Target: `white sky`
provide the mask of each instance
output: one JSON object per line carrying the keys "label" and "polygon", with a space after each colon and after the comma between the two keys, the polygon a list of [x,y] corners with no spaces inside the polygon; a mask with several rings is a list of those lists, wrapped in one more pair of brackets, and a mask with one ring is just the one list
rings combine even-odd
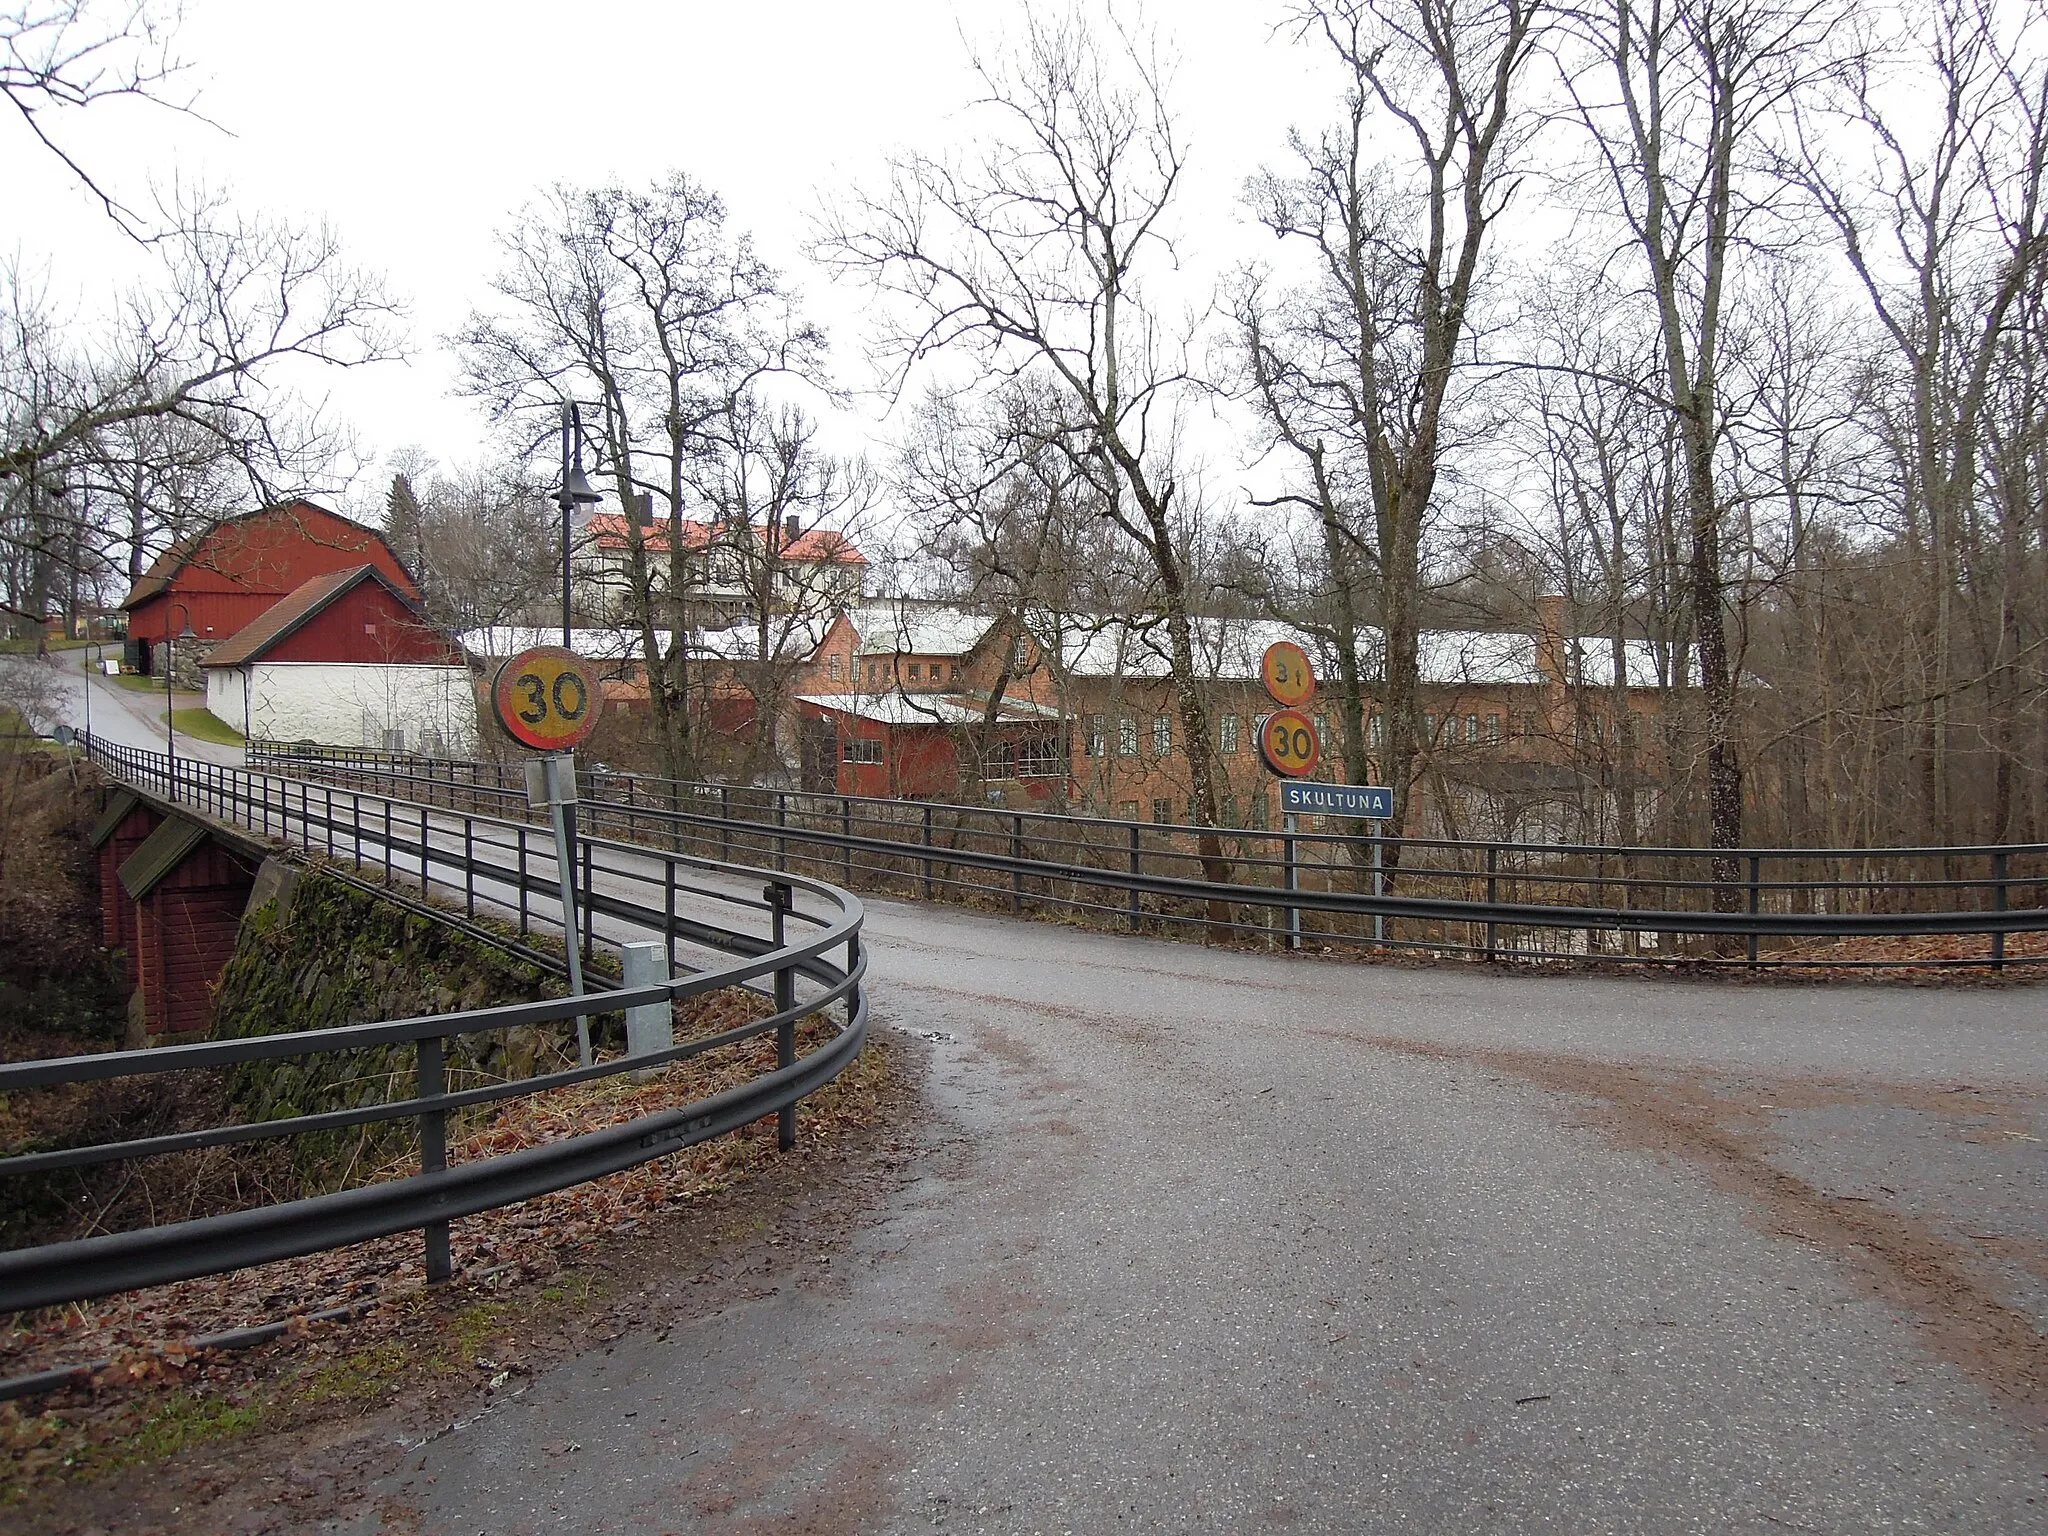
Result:
{"label": "white sky", "polygon": [[[440,339],[487,297],[496,232],[540,188],[556,180],[645,182],[677,166],[718,190],[767,256],[795,276],[832,334],[844,382],[869,383],[860,340],[861,296],[806,268],[799,247],[823,190],[875,179],[883,156],[895,146],[944,149],[975,89],[960,30],[984,39],[1018,17],[1011,5],[902,0],[866,5],[799,0],[772,5],[673,3],[553,5],[374,0],[315,6],[243,0],[190,0],[177,51],[193,65],[185,81],[218,129],[141,104],[107,103],[50,124],[89,168],[132,203],[179,177],[229,191],[240,208],[333,226],[355,262],[380,272],[412,308],[412,360],[328,378],[332,410],[356,427],[377,484],[388,452],[415,443],[444,461],[475,460],[487,448],[481,415],[448,394],[454,366]],[[1316,52],[1271,35],[1283,7],[1271,0],[1157,6],[1151,17],[1181,62],[1174,94],[1191,148],[1182,257],[1191,274],[1214,271],[1262,244],[1235,209],[1244,177],[1281,156],[1289,123],[1316,124],[1333,110],[1337,87]],[[16,129],[0,135],[12,194],[0,202],[0,248],[49,267],[56,293],[96,308],[137,258],[103,213]],[[849,448],[877,429],[848,421],[834,434]],[[1236,445],[1217,444],[1212,460],[1232,463]]]}

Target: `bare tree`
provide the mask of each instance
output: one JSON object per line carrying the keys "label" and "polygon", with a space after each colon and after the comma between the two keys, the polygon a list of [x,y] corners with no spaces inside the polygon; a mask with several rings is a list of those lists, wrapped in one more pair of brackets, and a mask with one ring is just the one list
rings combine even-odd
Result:
{"label": "bare tree", "polygon": [[1208,879],[1228,879],[1220,841],[1214,748],[1195,655],[1187,545],[1193,516],[1175,435],[1195,384],[1185,360],[1186,338],[1170,329],[1144,280],[1173,261],[1166,225],[1183,173],[1184,149],[1170,109],[1163,64],[1145,42],[1120,29],[1107,50],[1078,14],[1029,18],[1017,48],[973,61],[988,94],[979,107],[997,126],[970,157],[906,154],[895,160],[887,191],[854,197],[824,215],[816,254],[898,301],[885,319],[884,350],[901,381],[920,365],[973,368],[994,379],[1022,378],[1057,394],[1067,426],[1055,444],[1089,485],[1091,503],[1147,563],[1188,758],[1199,849]]}
{"label": "bare tree", "polygon": [[506,263],[494,281],[502,312],[474,315],[457,338],[469,392],[487,401],[500,421],[527,424],[524,443],[548,456],[561,402],[595,391],[606,473],[623,509],[651,495],[666,526],[666,537],[652,544],[637,517],[626,516],[628,604],[648,668],[652,714],[664,773],[675,780],[692,776],[690,593],[703,554],[685,526],[696,473],[718,452],[718,425],[771,375],[813,376],[819,369],[824,337],[801,317],[780,276],[727,228],[724,204],[714,193],[677,171],[647,189],[557,187],[501,238]]}
{"label": "bare tree", "polygon": [[[1959,841],[1950,759],[1957,688],[1957,602],[1968,588],[1968,529],[1982,491],[1982,460],[2001,352],[2018,307],[2048,280],[2048,61],[2026,35],[2048,25],[2048,6],[2035,2],[2001,6],[1989,0],[1936,0],[1914,13],[1905,47],[1881,60],[1861,59],[1842,84],[1840,108],[1871,171],[1862,177],[1845,174],[1814,144],[1803,160],[1804,182],[1826,213],[1896,356],[1903,397],[1898,419],[1905,462],[1904,529],[1914,552],[1925,557],[1932,602],[1923,763],[1934,830],[1947,843]],[[2010,640],[2010,608],[1995,627]],[[1981,645],[1968,670],[1982,669]]]}
{"label": "bare tree", "polygon": [[16,0],[0,8],[0,93],[37,144],[56,158],[126,232],[141,236],[144,226],[63,144],[53,120],[100,102],[129,97],[190,112],[190,101],[173,100],[168,93],[184,67],[171,48],[180,13],[179,6],[151,4],[146,0]]}
{"label": "bare tree", "polygon": [[1298,464],[1303,479],[1286,500],[1306,508],[1321,532],[1345,771],[1354,783],[1369,777],[1364,679],[1359,660],[1366,616],[1376,614],[1384,632],[1380,769],[1395,790],[1394,833],[1405,829],[1421,740],[1418,661],[1425,534],[1457,403],[1456,384],[1483,305],[1489,240],[1519,181],[1521,155],[1540,121],[1526,78],[1542,36],[1542,0],[1319,0],[1296,11],[1296,31],[1330,48],[1349,75],[1342,119],[1315,139],[1294,135],[1295,167],[1255,178],[1248,195],[1259,220],[1283,239],[1302,241],[1313,252],[1316,279],[1304,289],[1276,298],[1257,274],[1243,281],[1233,302],[1252,392],[1274,443]]}
{"label": "bare tree", "polygon": [[349,265],[332,233],[234,215],[216,198],[198,196],[164,212],[174,229],[154,244],[155,278],[124,296],[113,315],[82,326],[56,310],[43,285],[17,266],[0,273],[0,304],[9,339],[0,352],[0,548],[28,572],[11,599],[37,613],[65,568],[97,575],[141,564],[145,552],[175,535],[191,509],[211,505],[231,481],[269,502],[287,491],[315,491],[345,441],[297,392],[305,366],[355,367],[401,355],[395,323],[401,312],[374,278]]}
{"label": "bare tree", "polygon": [[[1599,0],[1570,13],[1577,47],[1568,57],[1565,81],[1592,154],[1591,179],[1640,260],[1643,299],[1654,317],[1661,358],[1661,390],[1683,446],[1687,586],[1703,701],[1710,835],[1716,850],[1734,850],[1743,842],[1744,806],[1723,540],[1729,509],[1718,480],[1727,424],[1722,377],[1739,262],[1769,244],[1778,212],[1776,163],[1798,104],[1836,70],[1845,6],[1836,0]],[[1715,860],[1716,906],[1732,910],[1740,901],[1738,861],[1726,854]]]}
{"label": "bare tree", "polygon": [[750,639],[746,651],[727,646],[724,657],[753,706],[753,727],[740,771],[750,783],[779,758],[778,726],[789,702],[797,663],[808,658],[832,613],[847,601],[852,537],[875,504],[875,481],[863,462],[829,456],[818,447],[816,421],[795,404],[766,402],[750,392],[735,396],[707,427],[710,445],[691,467],[690,484],[711,520],[703,556],[713,583],[728,585],[740,595],[735,614]]}

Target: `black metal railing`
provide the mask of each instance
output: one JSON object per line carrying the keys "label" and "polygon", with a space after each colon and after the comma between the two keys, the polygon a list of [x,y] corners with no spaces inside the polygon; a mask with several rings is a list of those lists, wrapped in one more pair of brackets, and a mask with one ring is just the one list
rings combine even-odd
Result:
{"label": "black metal railing", "polygon": [[[1219,828],[1229,882],[1208,881],[1197,827],[1031,811],[690,782],[585,768],[583,821],[627,841],[801,869],[846,886],[1009,911],[1074,913],[1136,931],[1257,936],[1276,944],[1364,945],[1506,961],[1604,961],[1749,966],[1865,968],[1904,964],[2002,968],[2048,961],[2048,954],[2008,955],[2008,935],[2048,930],[2048,845],[1830,850],[1657,848],[1362,836],[1307,817],[1297,829]],[[296,777],[401,792],[412,799],[527,816],[520,765],[329,749],[256,749],[261,762]],[[1861,941],[1966,934],[1981,953],[1919,957],[1813,952],[1811,940]]]}
{"label": "black metal railing", "polygon": [[[0,1314],[256,1265],[417,1228],[426,1234],[429,1279],[449,1274],[448,1222],[614,1172],[779,1114],[787,1148],[796,1103],[837,1076],[859,1053],[869,1024],[858,898],[823,881],[590,837],[579,840],[586,914],[582,934],[567,931],[555,892],[552,844],[521,823],[461,810],[89,742],[92,760],[144,794],[221,823],[291,856],[316,858],[333,871],[392,893],[417,890],[417,909],[538,959],[550,930],[566,944],[598,945],[595,920],[665,943],[672,980],[557,999],[336,1028],[0,1065],[0,1096],[143,1075],[204,1071],[372,1048],[413,1048],[415,1091],[408,1097],[315,1114],[0,1157],[0,1179],[385,1122],[408,1121],[418,1126],[421,1172],[404,1178],[220,1215],[0,1253]],[[777,1038],[778,1066],[744,1085],[686,1105],[533,1148],[447,1166],[446,1118],[457,1111],[685,1060],[769,1035]],[[733,986],[759,993],[773,1008],[766,1017],[677,1044],[524,1078],[449,1091],[445,1071],[451,1044],[464,1037],[672,1003]],[[797,1057],[796,1021],[816,1014],[833,1026],[827,1042]]]}

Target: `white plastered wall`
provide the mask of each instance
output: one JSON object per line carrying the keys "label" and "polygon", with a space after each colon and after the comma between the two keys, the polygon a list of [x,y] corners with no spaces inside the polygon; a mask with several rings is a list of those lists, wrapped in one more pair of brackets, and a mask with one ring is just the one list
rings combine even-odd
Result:
{"label": "white plastered wall", "polygon": [[406,748],[467,755],[478,747],[478,720],[472,676],[467,668],[431,665],[258,662],[248,667],[208,668],[208,710],[254,740],[283,743],[310,741],[324,745],[375,748],[383,747],[386,731],[403,730]]}

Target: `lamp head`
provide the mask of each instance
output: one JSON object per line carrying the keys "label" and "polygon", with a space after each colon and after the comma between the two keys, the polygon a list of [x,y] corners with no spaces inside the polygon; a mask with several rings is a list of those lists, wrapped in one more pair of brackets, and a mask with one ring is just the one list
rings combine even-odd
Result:
{"label": "lamp head", "polygon": [[601,493],[592,487],[579,463],[572,463],[565,476],[563,485],[555,497],[556,502],[565,512],[577,505],[598,503],[602,498]]}

